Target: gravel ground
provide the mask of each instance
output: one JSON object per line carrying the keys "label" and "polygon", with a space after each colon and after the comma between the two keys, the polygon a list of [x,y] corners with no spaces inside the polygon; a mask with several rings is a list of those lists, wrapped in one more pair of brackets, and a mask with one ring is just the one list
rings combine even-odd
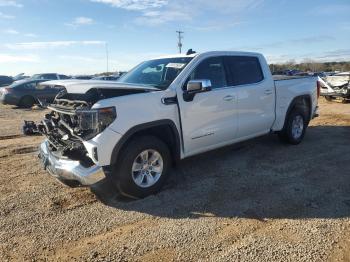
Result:
{"label": "gravel ground", "polygon": [[[22,119],[40,119],[45,112],[41,111],[16,109],[0,105],[0,261],[26,260],[43,261],[198,261],[350,261],[350,110],[350,104],[330,103],[321,100],[321,117],[313,120],[303,143],[298,146],[282,145],[275,135],[270,135],[185,160],[174,171],[166,187],[160,194],[136,201],[129,201],[113,195],[113,189],[106,183],[92,190],[85,188],[72,189],[59,184],[42,170],[36,157],[36,148],[43,137],[23,137],[19,134]],[[102,198],[101,191],[107,192]]]}

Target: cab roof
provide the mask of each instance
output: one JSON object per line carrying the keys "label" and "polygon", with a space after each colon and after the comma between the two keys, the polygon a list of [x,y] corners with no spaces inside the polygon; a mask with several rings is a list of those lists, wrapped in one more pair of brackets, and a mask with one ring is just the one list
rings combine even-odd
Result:
{"label": "cab roof", "polygon": [[223,55],[227,55],[246,56],[254,56],[258,57],[263,56],[259,53],[254,52],[236,51],[207,51],[209,52],[198,53],[194,53],[189,55],[183,54],[166,55],[154,58],[153,59],[175,58],[192,58],[201,55]]}

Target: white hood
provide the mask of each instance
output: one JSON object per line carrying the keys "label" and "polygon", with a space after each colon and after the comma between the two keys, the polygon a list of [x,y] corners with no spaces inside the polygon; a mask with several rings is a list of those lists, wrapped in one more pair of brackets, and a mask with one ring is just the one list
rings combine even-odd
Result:
{"label": "white hood", "polygon": [[127,89],[140,90],[159,91],[160,89],[147,85],[139,85],[126,83],[122,83],[110,81],[94,80],[55,80],[53,81],[49,81],[41,83],[41,85],[46,86],[48,85],[53,86],[61,86],[65,87],[68,93],[83,94],[94,88],[99,89]]}
{"label": "white hood", "polygon": [[325,78],[325,81],[329,84],[334,87],[338,87],[348,84],[350,80],[350,76],[344,76],[340,75],[342,76],[329,76]]}

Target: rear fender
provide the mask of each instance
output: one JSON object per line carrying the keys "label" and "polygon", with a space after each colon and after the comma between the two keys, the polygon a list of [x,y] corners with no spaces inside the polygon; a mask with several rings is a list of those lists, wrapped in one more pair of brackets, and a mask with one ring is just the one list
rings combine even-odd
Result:
{"label": "rear fender", "polygon": [[293,109],[297,106],[299,106],[304,107],[308,116],[307,122],[309,122],[312,118],[312,102],[310,95],[302,95],[294,98],[290,104],[286,113],[283,128],[284,128],[286,124],[286,121],[289,115]]}

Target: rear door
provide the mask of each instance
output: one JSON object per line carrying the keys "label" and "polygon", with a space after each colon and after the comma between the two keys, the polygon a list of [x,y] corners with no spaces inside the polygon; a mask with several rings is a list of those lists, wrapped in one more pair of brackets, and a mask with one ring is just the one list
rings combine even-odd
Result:
{"label": "rear door", "polygon": [[65,75],[58,75],[59,79],[62,80],[66,80],[71,78]]}
{"label": "rear door", "polygon": [[229,73],[228,78],[229,85],[234,86],[237,93],[237,104],[239,112],[237,139],[241,139],[245,137],[252,137],[269,132],[275,119],[275,91],[273,81],[264,75],[259,58],[254,56],[227,56],[225,59],[225,64]]}
{"label": "rear door", "polygon": [[183,87],[184,88],[189,80],[198,80],[207,79],[211,81],[212,86],[212,90],[204,93],[199,93],[194,96],[193,101],[185,101],[183,98],[183,89],[178,89],[178,99],[180,108],[185,154],[187,156],[213,149],[228,143],[235,138],[237,130],[237,123],[238,119],[236,99],[237,95],[236,90],[228,85],[227,80],[223,57],[210,57],[201,60],[187,78],[187,80]]}

